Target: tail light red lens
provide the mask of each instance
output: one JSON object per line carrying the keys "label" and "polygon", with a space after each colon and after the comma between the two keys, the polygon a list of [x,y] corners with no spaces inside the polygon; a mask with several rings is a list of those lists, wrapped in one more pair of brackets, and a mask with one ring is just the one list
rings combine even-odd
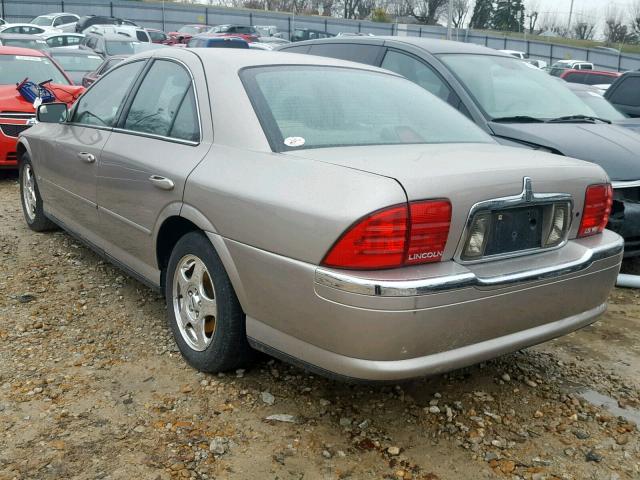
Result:
{"label": "tail light red lens", "polygon": [[355,224],[346,231],[327,254],[321,264],[326,266],[351,269],[382,269],[440,261],[447,241],[451,216],[451,203],[447,200],[429,200],[394,206],[372,213]]}
{"label": "tail light red lens", "polygon": [[597,184],[587,187],[581,223],[579,228],[578,237],[584,237],[596,234],[602,232],[607,224],[613,200],[613,192],[610,184]]}

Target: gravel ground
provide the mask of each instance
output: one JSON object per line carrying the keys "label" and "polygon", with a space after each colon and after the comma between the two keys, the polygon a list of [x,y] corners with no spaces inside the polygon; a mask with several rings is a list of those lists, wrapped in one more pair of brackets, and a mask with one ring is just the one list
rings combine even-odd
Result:
{"label": "gravel ground", "polygon": [[392,386],[347,385],[315,376],[265,356],[252,369],[214,376],[201,374],[188,367],[178,354],[166,325],[163,301],[158,295],[105,262],[64,233],[35,234],[27,229],[20,213],[16,176],[0,178],[0,479],[175,479],[179,478],[226,479],[472,479],[493,478],[560,479],[640,479],[640,436],[635,422],[640,422],[640,295],[632,290],[614,290],[609,312],[594,325],[556,341],[447,375]]}

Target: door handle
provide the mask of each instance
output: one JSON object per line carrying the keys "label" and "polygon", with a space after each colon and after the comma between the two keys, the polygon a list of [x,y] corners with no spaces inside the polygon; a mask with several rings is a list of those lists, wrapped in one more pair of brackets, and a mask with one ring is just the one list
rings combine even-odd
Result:
{"label": "door handle", "polygon": [[148,180],[155,186],[163,190],[172,190],[174,187],[174,182],[171,180],[165,177],[157,175],[151,175]]}
{"label": "door handle", "polygon": [[86,163],[94,163],[96,159],[94,155],[90,153],[82,152],[81,152],[77,154],[77,157],[81,160]]}

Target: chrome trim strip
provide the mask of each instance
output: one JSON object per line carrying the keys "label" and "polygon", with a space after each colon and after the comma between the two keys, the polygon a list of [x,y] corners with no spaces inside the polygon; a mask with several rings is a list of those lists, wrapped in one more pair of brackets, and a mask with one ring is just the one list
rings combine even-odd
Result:
{"label": "chrome trim strip", "polygon": [[[531,178],[525,176],[523,179],[523,188],[520,194],[504,197],[482,201],[475,204],[471,207],[459,244],[454,255],[455,260],[462,265],[478,263],[486,261],[489,259],[504,259],[527,255],[534,253],[551,251],[563,247],[568,241],[568,237],[573,219],[573,199],[570,194],[562,193],[534,193],[532,189],[532,183]],[[518,207],[532,205],[540,205],[557,203],[559,202],[565,202],[569,204],[569,223],[564,233],[564,238],[559,244],[552,247],[543,247],[523,250],[492,255],[487,255],[477,259],[469,260],[462,259],[462,255],[468,240],[468,235],[476,215],[480,212],[484,211],[501,210]]]}
{"label": "chrome trim strip", "polygon": [[622,254],[624,247],[624,240],[619,236],[614,243],[590,249],[579,259],[552,266],[491,277],[479,277],[471,271],[459,274],[432,278],[402,281],[381,281],[357,277],[341,272],[318,267],[315,272],[315,282],[321,285],[351,293],[371,296],[392,297],[400,297],[424,295],[444,291],[472,287],[512,286],[522,283],[550,279],[587,269],[596,261],[617,255]]}
{"label": "chrome trim strip", "polygon": [[640,186],[640,180],[635,180],[633,181],[612,181],[612,187],[615,191],[615,189],[620,189],[636,187]]}

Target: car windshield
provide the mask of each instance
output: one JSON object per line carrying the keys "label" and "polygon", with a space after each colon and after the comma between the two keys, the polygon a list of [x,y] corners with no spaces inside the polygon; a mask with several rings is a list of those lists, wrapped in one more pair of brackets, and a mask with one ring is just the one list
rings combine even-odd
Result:
{"label": "car windshield", "polygon": [[78,54],[71,55],[67,54],[53,53],[52,56],[63,68],[66,72],[88,72],[96,70],[103,60],[99,55],[84,55]]}
{"label": "car windshield", "polygon": [[612,105],[602,96],[596,92],[588,91],[575,92],[579,97],[582,100],[592,109],[599,118],[601,118],[613,121],[626,119],[626,117]]}
{"label": "car windshield", "polygon": [[177,31],[180,33],[195,34],[200,33],[201,29],[199,27],[195,26],[183,26]]}
{"label": "car windshield", "polygon": [[478,105],[490,119],[517,117],[529,117],[546,120],[575,115],[595,116],[594,112],[561,82],[533,66],[512,57],[470,54],[444,54],[439,57],[453,72],[473,97]]}
{"label": "car windshield", "polygon": [[16,55],[0,55],[0,84],[5,85],[14,85],[27,78],[31,81],[38,83],[48,80],[52,80],[53,82],[66,85],[70,84],[59,69],[55,66],[49,58],[32,56]]}
{"label": "car windshield", "polygon": [[44,16],[40,16],[35,18],[29,23],[40,26],[50,26],[52,23],[53,17]]}
{"label": "car windshield", "polygon": [[17,47],[34,49],[39,50],[44,50],[48,48],[48,46],[46,42],[42,40],[30,39],[2,39],[0,41],[3,46],[13,46]]}
{"label": "car windshield", "polygon": [[136,42],[118,41],[112,41],[106,40],[106,51],[108,55],[114,55],[131,54],[135,53],[135,46]]}
{"label": "car windshield", "polygon": [[398,76],[370,71],[335,67],[307,66],[276,66],[245,69],[241,73],[241,77],[273,150],[278,151],[306,148],[365,145],[442,143],[492,143],[490,137],[472,122],[440,99],[414,84]]}

